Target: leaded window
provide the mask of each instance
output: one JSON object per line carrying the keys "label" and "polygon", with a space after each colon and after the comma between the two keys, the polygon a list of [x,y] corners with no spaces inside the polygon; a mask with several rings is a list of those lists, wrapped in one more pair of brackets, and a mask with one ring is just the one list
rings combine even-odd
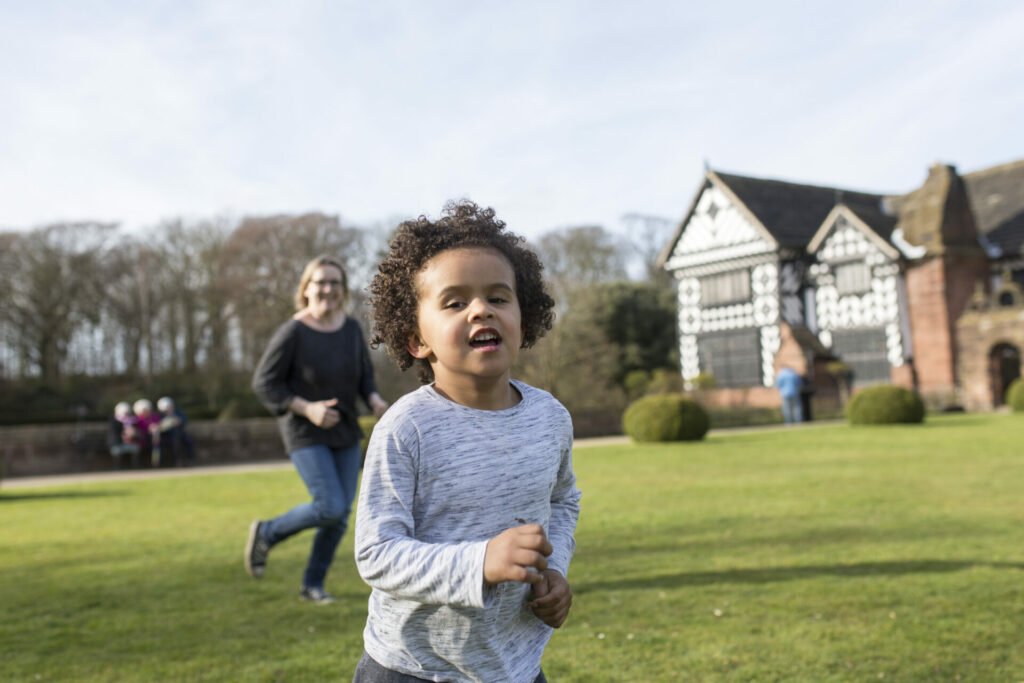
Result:
{"label": "leaded window", "polygon": [[744,269],[707,276],[700,279],[701,293],[701,306],[706,307],[749,301],[751,296],[750,274],[748,270]]}
{"label": "leaded window", "polygon": [[745,329],[705,334],[698,337],[698,348],[701,372],[713,374],[717,387],[743,387],[761,384],[761,359],[759,333],[755,327]]}
{"label": "leaded window", "polygon": [[834,330],[832,333],[833,351],[853,372],[853,382],[856,387],[890,381],[891,367],[887,357],[886,339],[884,330],[878,328],[862,329]]}
{"label": "leaded window", "polygon": [[840,295],[865,293],[871,290],[871,272],[869,266],[863,262],[850,262],[834,266],[837,290]]}

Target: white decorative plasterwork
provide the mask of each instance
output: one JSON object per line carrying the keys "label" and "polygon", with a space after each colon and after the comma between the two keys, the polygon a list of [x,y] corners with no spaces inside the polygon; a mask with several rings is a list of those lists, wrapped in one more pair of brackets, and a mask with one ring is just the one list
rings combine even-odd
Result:
{"label": "white decorative plasterwork", "polygon": [[[718,261],[698,262],[675,270],[674,273],[677,278],[690,277],[702,277],[740,269],[751,269],[763,263],[776,262],[778,255],[774,252],[759,252],[759,253]],[[708,256],[706,253],[699,256]]]}
{"label": "white decorative plasterwork", "polygon": [[[820,261],[809,268],[809,276],[815,287],[815,305],[820,341],[829,348],[832,344],[832,332],[837,330],[874,328],[885,330],[887,357],[891,365],[898,367],[904,364],[904,340],[901,332],[899,292],[900,274],[899,266],[885,255],[860,231],[840,219],[817,253]],[[870,270],[870,285],[868,291],[844,294],[838,291],[834,269],[839,264],[863,262]]]}
{"label": "white decorative plasterwork", "polygon": [[699,329],[708,332],[749,327],[754,327],[754,304],[749,302],[702,309],[699,313],[700,318]]}
{"label": "white decorative plasterwork", "polygon": [[696,335],[680,335],[680,354],[682,375],[685,380],[691,380],[697,376],[700,372],[698,345]]}
{"label": "white decorative plasterwork", "polygon": [[844,220],[836,220],[836,225],[818,253],[818,259],[829,262],[840,260],[855,260],[862,259],[869,253],[878,253],[877,248],[869,242],[868,238],[863,233]]}
{"label": "white decorative plasterwork", "polygon": [[774,247],[763,239],[760,233],[718,188],[710,184],[702,193],[696,204],[693,212],[672,252],[666,264],[667,269],[672,270],[714,261],[733,259],[775,251]]}
{"label": "white decorative plasterwork", "polygon": [[770,325],[777,322],[779,313],[778,282],[778,266],[774,263],[765,263],[753,268],[751,285],[754,294],[753,305],[753,322],[759,326]]}
{"label": "white decorative plasterwork", "polygon": [[701,331],[700,283],[697,278],[681,278],[678,283],[678,304],[679,326],[681,334],[695,334]]}

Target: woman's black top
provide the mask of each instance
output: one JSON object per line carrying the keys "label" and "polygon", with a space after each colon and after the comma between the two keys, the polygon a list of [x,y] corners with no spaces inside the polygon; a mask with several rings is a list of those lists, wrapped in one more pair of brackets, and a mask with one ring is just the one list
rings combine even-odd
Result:
{"label": "woman's black top", "polygon": [[[321,332],[295,320],[290,320],[279,327],[270,341],[254,374],[252,387],[258,398],[272,413],[278,416],[282,436],[287,453],[313,444],[342,449],[357,443],[363,435],[357,421],[356,397],[361,397],[368,406],[368,398],[376,389],[369,351],[358,322],[347,316],[342,326],[334,332]],[[340,414],[339,423],[330,429],[319,428],[304,417],[292,413],[288,408],[295,396],[311,401],[339,399],[335,408]]]}

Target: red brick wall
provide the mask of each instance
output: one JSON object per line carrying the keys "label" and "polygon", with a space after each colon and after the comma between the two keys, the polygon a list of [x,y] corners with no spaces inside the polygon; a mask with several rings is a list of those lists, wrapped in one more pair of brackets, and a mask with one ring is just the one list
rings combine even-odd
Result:
{"label": "red brick wall", "polygon": [[[913,353],[919,391],[927,397],[932,396],[945,403],[955,400],[957,383],[957,346],[955,322],[966,310],[973,294],[976,282],[984,280],[988,272],[988,262],[976,252],[962,253],[950,251],[943,256],[931,258],[908,268],[906,278],[910,324],[913,341]],[[893,379],[901,384],[906,380],[904,375]]]}
{"label": "red brick wall", "polygon": [[781,405],[781,400],[777,391],[774,387],[744,387],[742,388],[721,388],[702,390],[699,394],[698,400],[706,406],[718,408],[745,407],[776,408]]}
{"label": "red brick wall", "polygon": [[931,258],[921,263],[913,264],[907,269],[906,278],[910,324],[913,343],[913,356],[919,382],[919,389],[922,394],[953,394],[955,386],[954,359],[954,342],[946,295],[946,270],[943,258]]}

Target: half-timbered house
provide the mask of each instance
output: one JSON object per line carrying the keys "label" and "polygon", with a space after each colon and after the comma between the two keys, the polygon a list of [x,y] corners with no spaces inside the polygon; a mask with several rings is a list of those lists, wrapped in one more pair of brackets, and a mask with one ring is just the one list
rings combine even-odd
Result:
{"label": "half-timbered house", "polygon": [[[714,390],[704,392],[706,399],[718,404],[776,405],[775,373],[786,364],[804,374],[817,401],[837,404],[839,391],[848,379],[854,388],[886,381],[916,388],[935,405],[969,404],[971,408],[998,405],[1015,368],[1020,375],[1019,356],[1024,342],[1004,320],[1016,320],[1024,335],[1024,251],[1024,161],[960,176],[952,166],[934,165],[920,188],[903,195],[884,195],[757,178],[708,170],[688,210],[661,256],[661,264],[674,275],[678,293],[680,356],[684,381],[705,386],[713,379]],[[977,337],[976,331],[992,328],[996,317],[1009,332]],[[961,349],[960,339],[971,340],[971,347]],[[851,376],[840,376],[837,368],[849,369]],[[1002,304],[991,296],[1003,292]]]}

